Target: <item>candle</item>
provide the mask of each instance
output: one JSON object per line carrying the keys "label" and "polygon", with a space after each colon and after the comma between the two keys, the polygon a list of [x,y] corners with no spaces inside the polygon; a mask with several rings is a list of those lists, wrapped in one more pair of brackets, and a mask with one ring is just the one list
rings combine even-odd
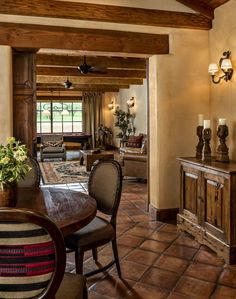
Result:
{"label": "candle", "polygon": [[198,124],[199,126],[203,126],[203,114],[198,114]]}
{"label": "candle", "polygon": [[226,125],[226,119],[222,118],[220,118],[219,121],[219,125]]}
{"label": "candle", "polygon": [[210,128],[210,120],[204,120],[203,123],[204,129],[206,129]]}

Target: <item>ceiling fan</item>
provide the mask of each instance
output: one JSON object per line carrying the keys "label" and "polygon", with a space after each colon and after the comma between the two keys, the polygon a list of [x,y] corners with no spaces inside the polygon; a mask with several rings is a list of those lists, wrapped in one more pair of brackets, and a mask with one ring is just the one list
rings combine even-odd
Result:
{"label": "ceiling fan", "polygon": [[84,61],[82,65],[78,66],[78,70],[83,74],[93,73],[96,74],[105,74],[106,72],[106,68],[100,67],[91,66],[86,63],[86,56],[84,56]]}
{"label": "ceiling fan", "polygon": [[67,79],[63,84],[66,89],[70,89],[74,87],[72,87],[72,82],[70,82],[68,78]]}

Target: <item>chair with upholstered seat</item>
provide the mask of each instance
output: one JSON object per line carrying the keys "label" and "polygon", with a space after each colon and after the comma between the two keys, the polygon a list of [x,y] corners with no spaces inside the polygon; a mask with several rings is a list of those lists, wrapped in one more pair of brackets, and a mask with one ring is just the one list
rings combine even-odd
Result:
{"label": "chair with upholstered seat", "polygon": [[95,163],[90,174],[88,185],[88,194],[97,200],[97,210],[105,215],[109,215],[110,219],[108,221],[107,219],[97,215],[92,222],[80,230],[70,235],[65,238],[66,247],[71,251],[75,251],[76,273],[83,274],[83,262],[84,252],[92,249],[94,261],[97,261],[97,247],[101,246],[111,241],[114,258],[108,265],[85,274],[85,276],[89,276],[105,270],[112,266],[115,262],[118,274],[121,278],[121,272],[120,268],[116,238],[116,217],[121,196],[122,182],[122,176],[120,164],[114,160],[103,160]]}
{"label": "chair with upholstered seat", "polygon": [[37,160],[31,157],[28,157],[27,162],[27,163],[31,168],[31,169],[25,176],[25,177],[18,182],[17,185],[18,188],[35,187],[39,187],[40,183],[40,178],[41,174],[39,165]]}
{"label": "chair with upholstered seat", "polygon": [[24,209],[8,208],[0,208],[0,295],[1,299],[7,299],[19,298],[24,299],[28,298],[41,299],[66,299],[86,299],[87,295],[86,280],[84,276],[70,273],[64,273],[66,260],[65,247],[63,237],[58,227],[47,216]]}
{"label": "chair with upholstered seat", "polygon": [[41,137],[40,152],[40,156],[42,163],[44,160],[45,159],[49,159],[54,158],[52,159],[58,158],[62,158],[62,160],[66,160],[66,148],[63,142],[63,136],[59,134],[49,134],[47,135],[42,135]]}

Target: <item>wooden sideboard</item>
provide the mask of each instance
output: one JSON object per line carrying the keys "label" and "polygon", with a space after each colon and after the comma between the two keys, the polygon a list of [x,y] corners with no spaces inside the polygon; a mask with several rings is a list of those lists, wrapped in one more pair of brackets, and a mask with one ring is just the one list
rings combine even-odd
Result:
{"label": "wooden sideboard", "polygon": [[225,163],[213,161],[211,162],[204,162],[195,158],[177,158],[180,162],[180,173],[181,177],[180,192],[180,209],[177,218],[177,224],[179,229],[187,232],[194,236],[199,243],[206,245],[216,252],[219,256],[223,257],[227,263],[232,264],[236,263],[236,162]]}

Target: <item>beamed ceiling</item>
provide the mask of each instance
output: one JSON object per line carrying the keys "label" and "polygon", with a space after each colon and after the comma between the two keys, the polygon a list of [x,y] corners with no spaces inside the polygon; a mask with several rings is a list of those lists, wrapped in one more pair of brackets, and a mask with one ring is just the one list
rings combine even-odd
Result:
{"label": "beamed ceiling", "polygon": [[[37,93],[41,96],[48,94],[55,95],[57,91],[62,94],[65,89],[63,84],[67,79],[73,83],[72,88],[67,90],[68,96],[75,96],[80,91],[117,91],[121,88],[128,88],[132,84],[142,84],[146,74],[146,59],[154,54],[169,54],[169,38],[167,34],[157,34],[155,28],[165,27],[191,29],[208,30],[212,29],[212,22],[214,18],[214,10],[230,0],[173,0],[172,7],[179,9],[170,9],[170,5],[163,8],[163,1],[155,1],[162,4],[161,9],[149,5],[150,0],[136,2],[144,4],[138,7],[119,6],[123,1],[110,0],[108,5],[101,1],[90,1],[86,3],[79,0],[70,1],[62,0],[1,0],[0,11],[0,44],[9,45],[15,48],[38,48],[36,68],[37,80]],[[94,67],[99,67],[100,73],[81,74],[77,67],[83,64],[85,54],[87,64]],[[137,29],[141,25],[143,29],[141,34]]]}

